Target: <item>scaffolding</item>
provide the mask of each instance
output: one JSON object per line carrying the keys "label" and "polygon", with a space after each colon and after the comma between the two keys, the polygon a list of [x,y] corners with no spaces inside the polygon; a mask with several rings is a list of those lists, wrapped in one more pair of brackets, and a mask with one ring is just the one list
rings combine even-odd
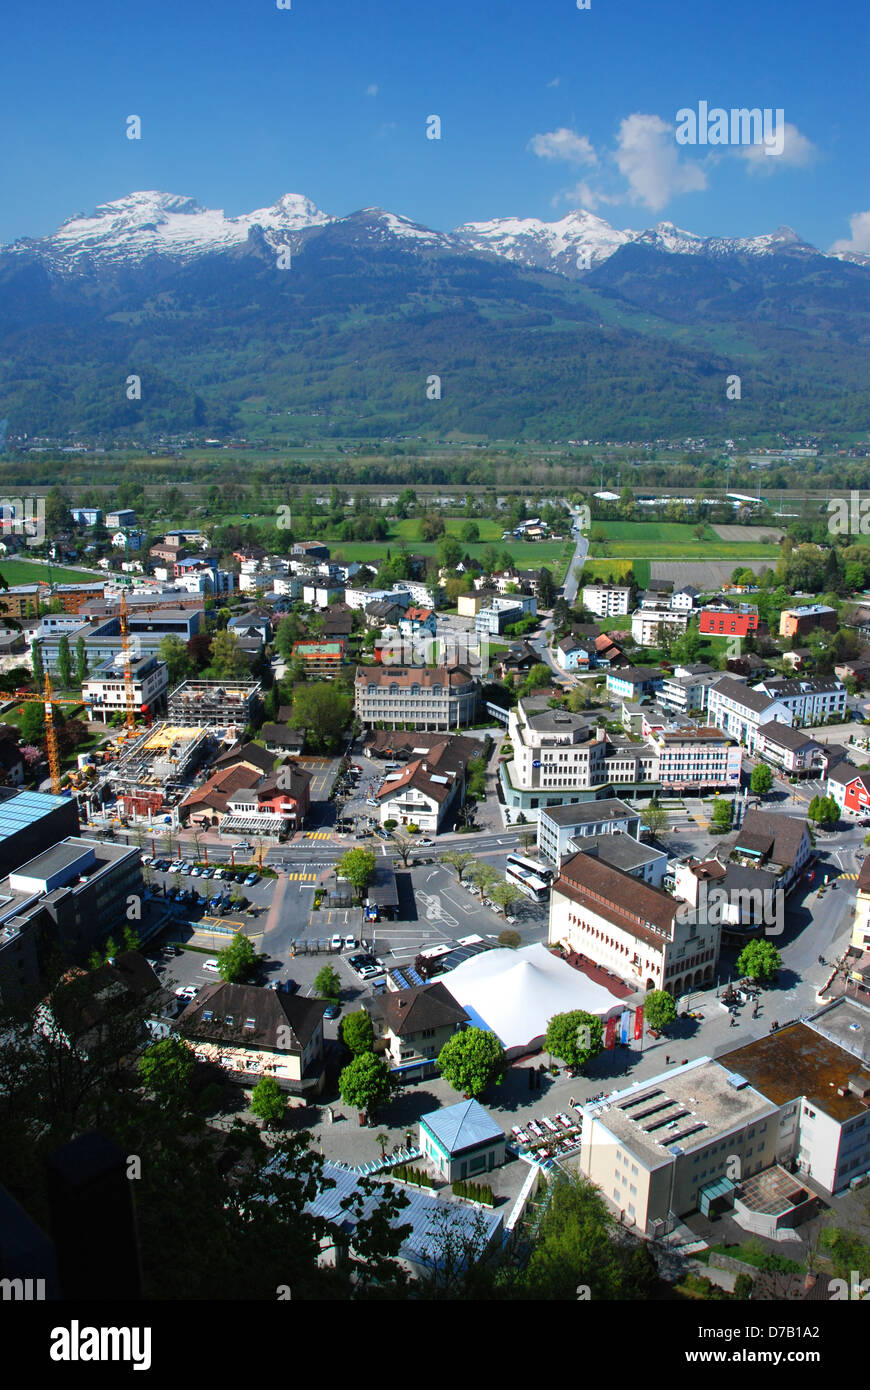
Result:
{"label": "scaffolding", "polygon": [[257,707],[261,687],[259,682],[229,682],[198,680],[187,680],[170,693],[168,701],[168,717],[181,726],[195,725],[224,726],[248,724]]}

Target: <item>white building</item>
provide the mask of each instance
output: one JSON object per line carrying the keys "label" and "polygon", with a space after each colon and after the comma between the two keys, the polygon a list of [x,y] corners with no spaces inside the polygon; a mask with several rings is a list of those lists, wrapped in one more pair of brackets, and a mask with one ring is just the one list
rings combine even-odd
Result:
{"label": "white building", "polygon": [[[88,703],[88,719],[103,719],[111,713],[118,711],[125,712],[127,707],[127,695],[122,657],[103,664],[94,675],[88,677],[82,685],[83,700]],[[153,713],[165,704],[168,681],[167,665],[153,654],[131,659],[131,668],[134,708],[136,713],[145,712]]]}
{"label": "white building", "polygon": [[596,584],[583,587],[582,594],[583,606],[600,617],[621,616],[628,614],[632,588],[628,586]]}
{"label": "white building", "polygon": [[752,689],[732,677],[724,677],[709,689],[707,697],[707,713],[709,722],[740,743],[751,753],[755,753],[761,727],[774,720],[789,726],[793,725],[793,714],[784,701],[774,697],[761,690]]}
{"label": "white building", "polygon": [[691,617],[690,611],[671,608],[669,604],[664,602],[648,607],[637,609],[631,619],[631,631],[633,640],[639,645],[645,647],[657,647],[666,633],[671,639],[677,638],[685,633]]}
{"label": "white building", "polygon": [[665,989],[675,997],[686,991],[703,987],[714,981],[720,946],[720,923],[708,922],[689,905],[587,854],[580,853],[563,863],[550,897],[549,943],[577,952],[612,972],[639,990]]}
{"label": "white building", "polygon": [[792,714],[791,724],[795,727],[804,727],[820,724],[834,717],[841,719],[845,712],[847,691],[843,683],[835,678],[799,678],[791,679],[779,677],[766,679],[753,688],[757,691],[762,692],[784,705]]}

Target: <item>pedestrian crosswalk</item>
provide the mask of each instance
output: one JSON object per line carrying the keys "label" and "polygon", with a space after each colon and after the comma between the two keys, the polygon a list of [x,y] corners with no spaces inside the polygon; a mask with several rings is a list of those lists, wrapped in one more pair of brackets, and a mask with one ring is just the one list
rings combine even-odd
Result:
{"label": "pedestrian crosswalk", "polygon": [[328,831],[305,832],[304,837],[307,840],[313,840],[324,841],[332,839],[332,832],[327,830]]}
{"label": "pedestrian crosswalk", "polygon": [[312,873],[300,872],[294,872],[287,875],[289,881],[308,882],[313,883],[317,881],[317,875]]}

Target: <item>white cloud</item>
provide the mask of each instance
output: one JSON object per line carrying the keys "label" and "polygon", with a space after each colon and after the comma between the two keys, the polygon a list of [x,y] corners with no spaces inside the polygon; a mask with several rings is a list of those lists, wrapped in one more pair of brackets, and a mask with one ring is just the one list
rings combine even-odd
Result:
{"label": "white cloud", "polygon": [[367,96],[374,97],[378,94],[379,89],[378,84],[370,84],[366,89],[365,93]]}
{"label": "white cloud", "polygon": [[[797,168],[810,166],[818,156],[818,148],[790,122],[783,122],[782,147],[781,153],[767,154],[763,143],[736,147],[738,154],[747,161],[747,171],[752,174],[770,174],[783,167]],[[778,127],[774,126],[773,133],[779,136]]]}
{"label": "white cloud", "polygon": [[656,115],[636,113],[623,119],[620,124],[615,155],[617,166],[629,185],[631,201],[643,203],[653,211],[660,211],[675,195],[704,190],[707,186],[707,177],[700,165],[682,159],[674,139],[674,127]]}
{"label": "white cloud", "polygon": [[582,180],[575,185],[563,190],[552,198],[551,203],[554,209],[566,203],[572,208],[582,208],[593,212],[600,206],[612,205],[625,201],[620,196],[613,196],[593,188],[588,182]]}
{"label": "white cloud", "polygon": [[537,156],[552,161],[562,161],[571,163],[595,165],[598,161],[594,148],[588,138],[564,127],[555,131],[536,134],[529,142],[528,148]]}
{"label": "white cloud", "polygon": [[551,81],[546,84],[548,88],[557,88],[560,83],[560,77],[556,75]]}
{"label": "white cloud", "polygon": [[837,241],[830,248],[832,252],[849,252],[870,255],[870,211],[853,214],[850,219],[851,238]]}

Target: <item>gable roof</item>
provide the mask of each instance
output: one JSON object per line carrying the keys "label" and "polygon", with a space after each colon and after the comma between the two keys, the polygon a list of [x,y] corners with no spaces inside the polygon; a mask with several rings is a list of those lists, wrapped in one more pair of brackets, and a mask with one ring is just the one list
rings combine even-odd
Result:
{"label": "gable roof", "polygon": [[388,993],[377,998],[368,1006],[371,1016],[382,1020],[396,1036],[407,1036],[428,1029],[435,1029],[469,1022],[469,1015],[455,1000],[442,983],[435,982],[425,986]]}
{"label": "gable roof", "polygon": [[581,851],[562,864],[554,889],[651,945],[661,948],[663,934],[670,940],[678,909],[685,908],[676,899],[630,875]]}
{"label": "gable roof", "polygon": [[795,817],[753,809],[746,812],[742,825],[733,842],[734,848],[745,848],[755,850],[766,855],[775,862],[785,867],[793,867],[802,842],[807,832],[806,822]]}
{"label": "gable roof", "polygon": [[[221,981],[205,986],[178,1019],[178,1028],[191,1038],[252,1048],[267,1048],[279,1051],[301,1052],[310,1040],[322,1018],[327,1001],[267,989],[262,987]],[[278,1031],[289,1028],[289,1034]],[[289,1038],[289,1047],[282,1045]],[[245,1026],[252,1019],[252,1027]]]}
{"label": "gable roof", "polygon": [[217,769],[240,766],[245,764],[263,774],[271,771],[274,763],[274,756],[259,745],[249,742],[237,744],[214,760],[213,767]]}

